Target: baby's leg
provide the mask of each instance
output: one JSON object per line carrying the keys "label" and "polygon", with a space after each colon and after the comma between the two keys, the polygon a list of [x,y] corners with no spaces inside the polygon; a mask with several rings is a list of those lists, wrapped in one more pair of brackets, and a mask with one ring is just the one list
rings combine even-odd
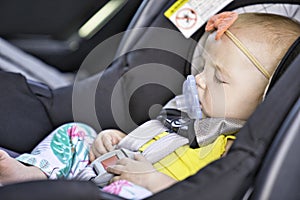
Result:
{"label": "baby's leg", "polygon": [[80,123],[69,123],[63,125],[59,127],[55,130],[46,138],[29,154],[23,154],[16,158],[18,160],[29,165],[35,166],[42,170],[46,174],[48,178],[53,179],[61,178],[61,177],[70,179],[77,175],[79,172],[89,164],[89,149],[93,141],[96,136],[96,132],[90,127],[84,124]]}
{"label": "baby's leg", "polygon": [[37,167],[31,166],[26,166],[16,160],[8,155],[5,151],[1,150],[0,151],[0,185],[25,181],[34,180],[46,179],[46,175],[39,169]]}

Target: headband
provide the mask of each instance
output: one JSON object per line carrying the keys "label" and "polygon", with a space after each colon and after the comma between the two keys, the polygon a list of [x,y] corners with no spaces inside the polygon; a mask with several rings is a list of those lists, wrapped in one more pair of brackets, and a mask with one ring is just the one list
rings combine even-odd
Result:
{"label": "headband", "polygon": [[213,16],[209,19],[205,28],[206,31],[211,31],[217,29],[216,35],[215,38],[216,40],[220,39],[223,34],[225,33],[225,34],[248,58],[263,75],[269,80],[271,76],[270,75],[260,62],[255,58],[245,46],[235,35],[228,30],[229,27],[235,22],[239,15],[235,12],[223,12],[221,13]]}

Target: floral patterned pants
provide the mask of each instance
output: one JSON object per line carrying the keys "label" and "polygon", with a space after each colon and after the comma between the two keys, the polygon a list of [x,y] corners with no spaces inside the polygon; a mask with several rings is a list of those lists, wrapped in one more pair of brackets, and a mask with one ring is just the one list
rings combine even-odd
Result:
{"label": "floral patterned pants", "polygon": [[[16,158],[18,160],[26,164],[35,166],[42,170],[50,179],[56,179],[61,178],[72,179],[89,164],[89,150],[97,134],[91,127],[82,123],[68,123],[59,127],[35,147],[33,151],[29,154],[23,154]],[[146,189],[124,180],[119,180],[103,188],[103,191],[121,196],[127,199],[141,199],[153,194]]]}

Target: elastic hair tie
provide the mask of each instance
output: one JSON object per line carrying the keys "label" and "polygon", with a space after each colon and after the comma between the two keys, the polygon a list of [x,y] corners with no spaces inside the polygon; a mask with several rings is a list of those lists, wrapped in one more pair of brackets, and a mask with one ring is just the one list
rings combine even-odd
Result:
{"label": "elastic hair tie", "polygon": [[269,80],[271,76],[270,75],[260,62],[255,58],[245,46],[235,35],[228,30],[231,25],[236,21],[238,17],[238,13],[234,12],[223,12],[213,16],[209,19],[205,28],[206,31],[210,31],[217,30],[215,38],[215,40],[218,40],[223,36],[224,32],[226,36],[229,37],[232,42],[242,51],[255,66],[265,77]]}

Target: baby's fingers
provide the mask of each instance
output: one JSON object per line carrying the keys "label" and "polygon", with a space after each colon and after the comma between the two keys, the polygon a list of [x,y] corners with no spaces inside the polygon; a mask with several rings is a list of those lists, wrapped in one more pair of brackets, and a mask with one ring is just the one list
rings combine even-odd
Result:
{"label": "baby's fingers", "polygon": [[138,161],[147,161],[146,158],[141,154],[139,153],[134,155],[134,159]]}
{"label": "baby's fingers", "polygon": [[103,138],[103,144],[107,152],[109,152],[113,150],[114,150],[114,145],[112,141],[112,138],[110,136],[106,136],[104,137]]}
{"label": "baby's fingers", "polygon": [[121,175],[122,173],[123,171],[124,173],[124,166],[120,165],[112,165],[110,166],[109,166],[106,168],[107,172],[117,175]]}
{"label": "baby's fingers", "polygon": [[95,160],[96,158],[95,154],[93,153],[92,148],[89,152],[89,159],[91,162]]}
{"label": "baby's fingers", "polygon": [[109,182],[111,183],[121,180],[121,177],[119,176],[114,176]]}
{"label": "baby's fingers", "polygon": [[96,158],[106,153],[107,153],[107,151],[101,142],[99,142],[95,141],[92,146],[91,149],[91,150],[95,156],[95,158]]}

